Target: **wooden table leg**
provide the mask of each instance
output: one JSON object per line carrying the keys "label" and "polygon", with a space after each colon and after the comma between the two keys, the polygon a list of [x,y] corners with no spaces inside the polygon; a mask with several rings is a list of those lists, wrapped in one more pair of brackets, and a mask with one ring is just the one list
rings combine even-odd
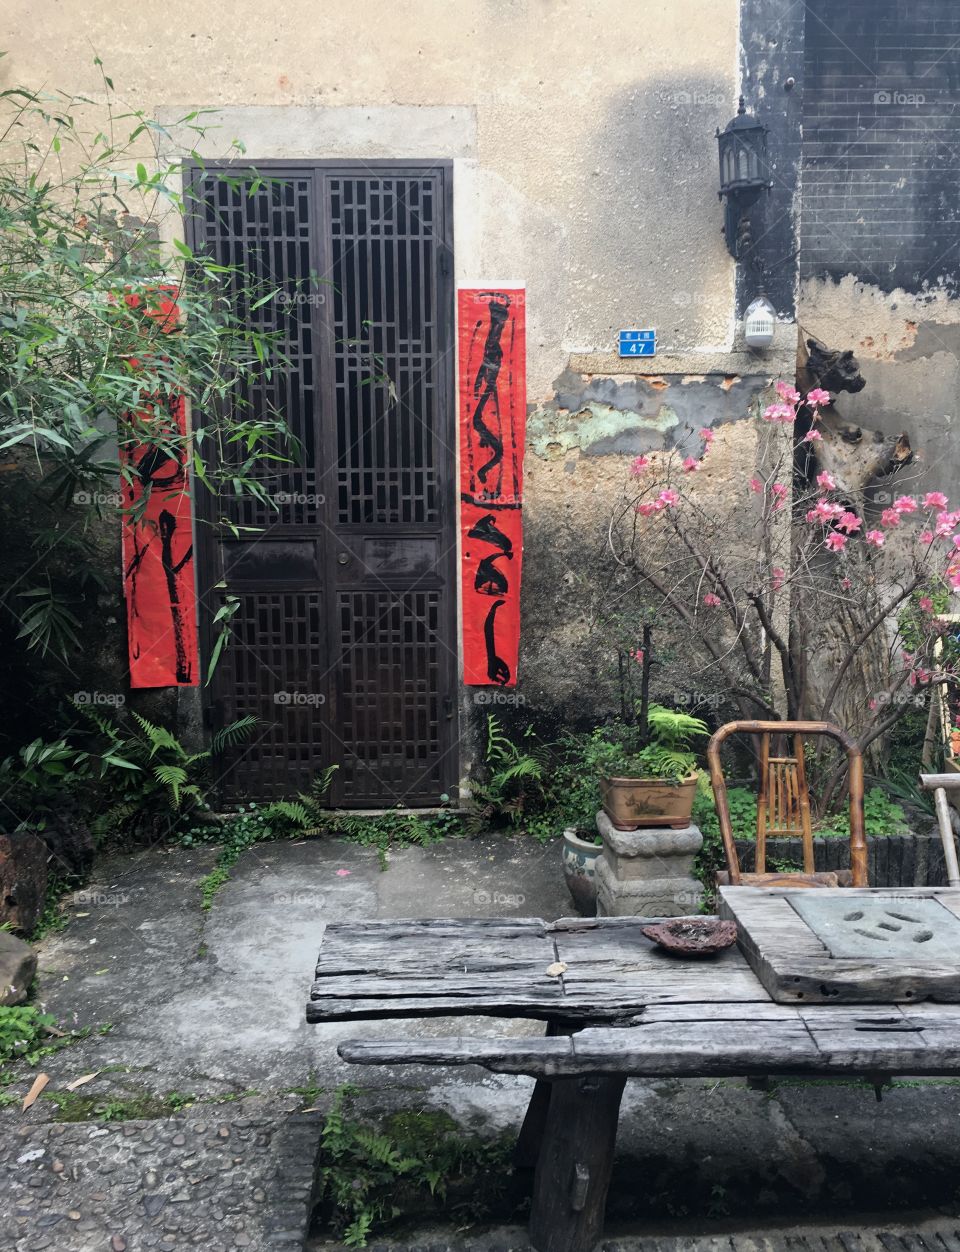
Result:
{"label": "wooden table leg", "polygon": [[542,1145],[537,1165],[529,1230],[531,1245],[540,1252],[592,1252],[602,1235],[606,1199],[612,1168],[620,1104],[626,1078],[618,1076],[600,1076],[553,1081]]}
{"label": "wooden table leg", "polygon": [[[514,1166],[519,1169],[533,1169],[536,1165],[540,1153],[553,1084],[549,1080],[537,1079],[518,1137],[514,1152]],[[573,1033],[573,1029],[552,1021],[548,1021],[545,1033],[545,1037],[555,1037],[559,1035]]]}
{"label": "wooden table leg", "polygon": [[532,1169],[536,1166],[539,1156],[546,1124],[553,1084],[547,1080],[537,1079],[518,1137],[514,1150],[514,1166],[519,1169]]}

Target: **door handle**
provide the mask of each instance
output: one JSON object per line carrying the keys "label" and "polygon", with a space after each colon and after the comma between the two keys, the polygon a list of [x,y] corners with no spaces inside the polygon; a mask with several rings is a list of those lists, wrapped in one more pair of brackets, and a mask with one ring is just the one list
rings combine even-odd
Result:
{"label": "door handle", "polygon": [[350,554],[344,550],[337,554],[337,562],[341,565],[347,565],[350,560]]}

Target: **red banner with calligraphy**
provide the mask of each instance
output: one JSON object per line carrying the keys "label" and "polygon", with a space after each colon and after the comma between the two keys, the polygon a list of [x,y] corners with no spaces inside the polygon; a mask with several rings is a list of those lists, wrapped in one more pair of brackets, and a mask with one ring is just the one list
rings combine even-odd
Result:
{"label": "red banner with calligraphy", "polygon": [[521,515],[526,403],[525,289],[521,287],[478,287],[460,287],[458,297],[461,571],[464,684],[516,686],[520,628],[520,592],[522,557],[522,526]]}
{"label": "red banner with calligraphy", "polygon": [[[199,685],[199,671],[191,507],[186,461],[186,414],[183,393],[174,392],[157,397],[145,396],[143,409],[135,417],[168,426],[171,438],[169,451],[160,446],[161,440],[121,449],[121,460],[128,472],[122,482],[122,560],[127,619],[130,684],[134,688]],[[163,287],[142,296],[131,294],[124,298],[130,308],[143,308],[144,316],[159,321],[163,333],[175,332],[179,318],[176,287]]]}

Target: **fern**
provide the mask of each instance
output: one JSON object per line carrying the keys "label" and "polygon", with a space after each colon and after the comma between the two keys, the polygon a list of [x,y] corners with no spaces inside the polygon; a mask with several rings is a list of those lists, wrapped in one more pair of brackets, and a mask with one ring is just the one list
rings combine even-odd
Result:
{"label": "fern", "polygon": [[160,764],[154,767],[154,777],[163,785],[170,788],[172,794],[174,807],[179,808],[181,800],[181,789],[187,784],[188,778],[187,772],[182,766],[174,764]]}
{"label": "fern", "polygon": [[271,803],[263,812],[264,818],[269,821],[273,821],[278,818],[287,820],[297,828],[304,829],[310,825],[311,819],[306,807],[302,802],[281,800]]}
{"label": "fern", "polygon": [[186,757],[186,751],[175,736],[166,728],[155,725],[138,713],[134,712],[133,716],[145,734],[150,746],[150,754],[151,759],[160,749],[168,749],[181,759]]}
{"label": "fern", "polygon": [[219,755],[227,749],[234,747],[245,739],[260,720],[256,715],[246,715],[221,728],[213,737],[211,750],[214,755]]}

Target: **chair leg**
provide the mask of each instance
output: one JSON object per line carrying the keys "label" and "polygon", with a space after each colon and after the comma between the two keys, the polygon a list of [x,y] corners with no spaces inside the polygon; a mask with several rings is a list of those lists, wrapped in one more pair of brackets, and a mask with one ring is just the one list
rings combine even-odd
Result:
{"label": "chair leg", "polygon": [[619,1113],[625,1078],[618,1075],[555,1080],[549,1102],[543,1140],[536,1170],[529,1231],[531,1244],[539,1252],[592,1252],[602,1234],[606,1200],[612,1169]]}

